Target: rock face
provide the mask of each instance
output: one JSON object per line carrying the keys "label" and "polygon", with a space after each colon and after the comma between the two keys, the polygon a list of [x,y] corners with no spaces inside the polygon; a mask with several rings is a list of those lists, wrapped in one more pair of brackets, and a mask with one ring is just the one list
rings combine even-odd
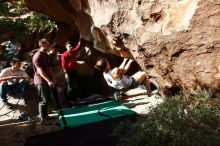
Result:
{"label": "rock face", "polygon": [[[106,53],[117,54],[116,48],[120,48],[125,49],[131,53],[141,67],[149,76],[156,86],[165,94],[173,94],[179,91],[185,90],[194,93],[209,88],[218,93],[220,89],[220,80],[216,79],[214,75],[218,72],[217,68],[220,63],[220,4],[219,0],[133,0],[126,1],[116,0],[39,0],[27,0],[28,7],[33,10],[46,14],[57,22],[68,25],[73,29],[78,30],[83,38],[94,43],[94,48]],[[73,31],[67,31],[62,34],[69,34]]]}

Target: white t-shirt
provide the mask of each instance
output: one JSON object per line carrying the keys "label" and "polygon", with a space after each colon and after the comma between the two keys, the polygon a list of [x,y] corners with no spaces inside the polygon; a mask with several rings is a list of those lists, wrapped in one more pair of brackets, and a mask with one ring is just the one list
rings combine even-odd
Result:
{"label": "white t-shirt", "polygon": [[116,89],[120,89],[118,90],[122,89],[130,87],[130,86],[132,83],[132,79],[131,77],[126,75],[122,75],[120,79],[117,80],[113,79],[112,74],[112,72],[114,72],[116,68],[115,68],[111,70],[107,72],[108,73],[103,72],[103,75],[108,85]]}
{"label": "white t-shirt", "polygon": [[[26,72],[25,71],[21,69],[15,72],[14,73],[11,69],[11,67],[7,68],[6,68],[2,70],[0,74],[0,78],[4,77],[15,76],[22,76],[27,77],[28,76]],[[13,84],[13,81],[11,80],[7,80],[8,82],[8,84]],[[22,81],[21,79],[20,81]]]}

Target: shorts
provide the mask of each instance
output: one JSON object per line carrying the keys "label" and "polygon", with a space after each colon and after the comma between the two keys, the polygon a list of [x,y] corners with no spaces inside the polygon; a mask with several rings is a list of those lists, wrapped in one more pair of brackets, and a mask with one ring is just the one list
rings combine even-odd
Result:
{"label": "shorts", "polygon": [[133,77],[130,78],[132,78],[132,82],[130,86],[127,88],[132,89],[138,87],[139,84],[137,83]]}

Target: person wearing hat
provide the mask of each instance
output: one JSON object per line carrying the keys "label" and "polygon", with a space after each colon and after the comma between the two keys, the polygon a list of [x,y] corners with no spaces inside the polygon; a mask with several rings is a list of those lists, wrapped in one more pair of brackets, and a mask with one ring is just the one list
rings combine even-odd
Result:
{"label": "person wearing hat", "polygon": [[29,78],[25,71],[21,69],[21,60],[20,56],[16,55],[14,55],[10,62],[11,67],[6,68],[1,71],[0,76],[0,95],[3,103],[7,106],[9,106],[7,99],[7,94],[10,93],[18,92],[21,93],[21,98],[24,102],[25,106],[26,104],[26,98],[27,100],[26,93],[28,80]]}

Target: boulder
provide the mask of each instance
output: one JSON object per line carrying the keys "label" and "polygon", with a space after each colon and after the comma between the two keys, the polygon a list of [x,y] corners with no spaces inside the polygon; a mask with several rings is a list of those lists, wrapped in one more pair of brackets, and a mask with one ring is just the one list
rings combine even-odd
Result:
{"label": "boulder", "polygon": [[[174,94],[180,91],[187,91],[191,93],[196,93],[202,90],[206,90],[211,89],[214,93],[218,93],[220,88],[220,80],[215,77],[220,61],[220,2],[216,0],[140,0],[127,1],[107,0],[66,0],[62,1],[58,0],[27,0],[28,7],[33,10],[46,14],[52,19],[60,23],[64,23],[73,28],[78,30],[83,38],[94,43],[94,47],[103,53],[112,54],[118,54],[117,47],[128,51],[135,59],[141,67],[149,76],[151,80],[163,94]],[[63,35],[68,31],[66,30]]]}

